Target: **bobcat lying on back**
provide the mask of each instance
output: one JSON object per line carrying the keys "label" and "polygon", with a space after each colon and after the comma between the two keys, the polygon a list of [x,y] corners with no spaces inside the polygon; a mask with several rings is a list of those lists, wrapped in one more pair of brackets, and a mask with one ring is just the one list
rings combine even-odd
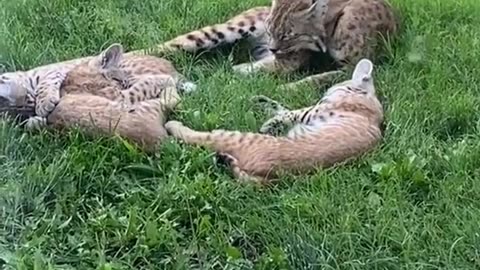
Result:
{"label": "bobcat lying on back", "polygon": [[[318,59],[313,58],[315,52],[326,53],[332,57],[338,65],[344,67],[348,64],[355,64],[362,58],[372,58],[375,54],[377,46],[381,41],[381,36],[393,35],[397,33],[397,22],[391,7],[383,0],[273,0],[271,7],[259,7],[248,10],[236,16],[224,23],[206,27],[175,38],[152,49],[157,52],[182,50],[193,52],[204,49],[212,49],[222,44],[235,42],[246,37],[253,45],[252,54],[257,61],[252,64],[247,63],[234,66],[235,71],[241,73],[253,73],[261,71],[290,73],[299,69],[308,67]],[[304,82],[315,83],[322,83],[332,77],[337,76],[340,72],[331,71],[326,73],[310,76],[299,82],[289,86],[294,86]],[[143,54],[143,50],[139,50],[131,53]]]}
{"label": "bobcat lying on back", "polygon": [[[118,44],[114,44],[104,51],[98,57],[77,65],[68,72],[65,77],[61,79],[62,83],[60,88],[61,96],[60,102],[46,118],[37,116],[27,123],[31,128],[47,126],[59,129],[80,127],[90,133],[97,134],[116,134],[129,139],[141,145],[147,150],[152,150],[167,134],[163,126],[168,112],[174,108],[180,100],[176,83],[178,79],[174,76],[179,76],[173,66],[164,60],[153,56],[138,57],[122,60],[122,47]],[[17,103],[21,103],[21,99],[16,96]],[[63,73],[57,73],[60,78]],[[30,108],[34,112],[34,105]],[[27,101],[30,97],[24,96]],[[143,65],[149,66],[142,69]]]}
{"label": "bobcat lying on back", "polygon": [[209,132],[195,131],[176,121],[167,122],[165,126],[169,133],[187,143],[207,146],[213,149],[228,160],[236,177],[245,180],[251,180],[260,182],[277,177],[282,170],[299,171],[306,171],[321,167],[331,166],[362,154],[370,150],[380,141],[382,134],[380,126],[383,121],[383,108],[376,96],[372,75],[373,65],[370,60],[362,59],[356,66],[351,79],[330,87],[327,92],[317,105],[311,107],[290,111],[278,103],[265,97],[260,97],[256,99],[276,110],[276,115],[264,123],[260,130],[261,133],[272,134],[278,125],[287,124],[294,125],[287,136],[276,137],[269,135],[232,131],[216,130]]}

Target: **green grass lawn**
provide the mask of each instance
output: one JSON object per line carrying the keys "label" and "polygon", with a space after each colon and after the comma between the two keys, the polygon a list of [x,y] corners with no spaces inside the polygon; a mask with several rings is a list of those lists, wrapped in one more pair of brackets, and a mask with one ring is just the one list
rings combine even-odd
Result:
{"label": "green grass lawn", "polygon": [[[377,269],[480,269],[480,124],[478,111],[480,104],[480,2],[476,0],[391,0],[402,16],[403,25],[400,40],[390,48],[388,60],[376,68],[375,75],[378,92],[385,98],[387,127],[385,140],[376,151],[349,165],[321,171],[312,176],[290,177],[274,188],[264,189],[236,183],[225,168],[214,164],[211,152],[171,141],[155,155],[146,155],[117,140],[87,138],[81,132],[29,134],[7,121],[0,121],[0,269]],[[0,61],[7,70],[26,69],[43,64],[96,53],[113,42],[120,42],[128,49],[148,47],[197,27],[224,20],[240,11],[270,1],[252,0],[147,0],[141,1],[119,0],[0,0]],[[261,75],[244,78],[232,74],[228,50],[208,57],[181,55],[172,58],[179,69],[199,84],[199,91],[185,98],[184,107],[173,116],[198,129],[224,128],[256,131],[264,118],[248,100],[254,94],[268,95],[294,107],[314,104],[322,91],[279,92],[274,89],[289,78]],[[242,59],[242,54],[235,53],[235,59]]]}

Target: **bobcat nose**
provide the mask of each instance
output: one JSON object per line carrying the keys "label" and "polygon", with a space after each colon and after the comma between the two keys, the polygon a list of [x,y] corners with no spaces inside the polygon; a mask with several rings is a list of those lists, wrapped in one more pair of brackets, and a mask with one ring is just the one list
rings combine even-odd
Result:
{"label": "bobcat nose", "polygon": [[273,53],[274,53],[278,52],[278,48],[274,48],[270,47],[269,50]]}

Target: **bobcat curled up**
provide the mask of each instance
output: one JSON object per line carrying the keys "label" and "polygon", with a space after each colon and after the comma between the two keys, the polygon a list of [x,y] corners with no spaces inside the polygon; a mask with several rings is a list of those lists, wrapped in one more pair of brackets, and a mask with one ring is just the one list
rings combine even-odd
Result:
{"label": "bobcat curled up", "polygon": [[[331,166],[362,154],[370,150],[378,143],[382,136],[380,125],[383,121],[383,108],[376,96],[372,74],[374,66],[370,60],[362,59],[357,63],[351,80],[345,81],[330,87],[319,103],[311,107],[291,111],[286,109],[278,103],[265,97],[256,98],[263,103],[270,103],[276,111],[276,115],[264,123],[260,130],[263,134],[218,130],[207,132],[195,131],[176,121],[167,122],[165,126],[169,134],[190,144],[202,145],[211,148],[221,155],[227,157],[236,177],[240,179],[261,182],[278,177],[280,171],[305,172],[316,168]],[[287,136],[276,137],[271,135],[279,124],[289,124],[293,125]]]}
{"label": "bobcat curled up", "polygon": [[25,87],[10,88],[1,98],[6,104],[2,104],[11,115],[23,116],[28,129],[50,127],[56,129],[67,129],[78,127],[93,135],[118,135],[135,143],[147,151],[153,151],[161,140],[166,137],[167,133],[163,125],[166,121],[167,114],[176,106],[180,99],[177,87],[181,87],[180,83],[188,84],[168,61],[152,56],[122,58],[123,51],[120,44],[113,44],[99,55],[79,63],[66,72],[52,72],[61,82],[58,88],[60,98],[53,108],[52,112],[45,117],[35,114],[35,98],[29,95]]}

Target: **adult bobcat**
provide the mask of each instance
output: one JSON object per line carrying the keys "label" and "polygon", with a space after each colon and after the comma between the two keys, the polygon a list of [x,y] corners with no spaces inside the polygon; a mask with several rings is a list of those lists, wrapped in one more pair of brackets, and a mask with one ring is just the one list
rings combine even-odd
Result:
{"label": "adult bobcat", "polygon": [[[362,58],[373,59],[378,44],[382,36],[394,35],[397,31],[397,22],[392,9],[384,0],[273,0],[271,7],[257,7],[244,12],[223,23],[206,27],[180,36],[151,49],[158,52],[184,50],[190,52],[206,49],[212,49],[222,44],[235,42],[246,37],[252,44],[252,55],[257,61],[252,64],[247,63],[234,66],[235,71],[241,73],[254,73],[260,71],[287,73],[309,67],[316,62],[315,53],[328,53],[340,67],[345,67],[356,63]],[[340,72],[332,71],[311,76],[289,86],[294,86],[304,82],[322,83],[331,78],[340,74]],[[140,50],[131,53],[141,54],[145,52]]]}
{"label": "adult bobcat", "polygon": [[[372,149],[380,140],[382,136],[381,127],[383,120],[383,108],[376,96],[372,74],[374,66],[370,60],[362,59],[356,66],[351,79],[332,86],[327,91],[323,98],[315,106],[291,111],[285,108],[277,102],[261,96],[256,99],[276,110],[276,115],[264,123],[260,130],[261,134],[219,130],[208,132],[195,131],[176,121],[167,122],[165,126],[170,134],[190,144],[202,145],[211,148],[228,160],[236,177],[241,179],[262,182],[277,177],[280,171],[287,170],[295,172],[307,171],[320,167],[331,166],[362,154]],[[289,124],[294,125],[287,135],[278,137],[270,135],[276,130],[278,125]]]}

